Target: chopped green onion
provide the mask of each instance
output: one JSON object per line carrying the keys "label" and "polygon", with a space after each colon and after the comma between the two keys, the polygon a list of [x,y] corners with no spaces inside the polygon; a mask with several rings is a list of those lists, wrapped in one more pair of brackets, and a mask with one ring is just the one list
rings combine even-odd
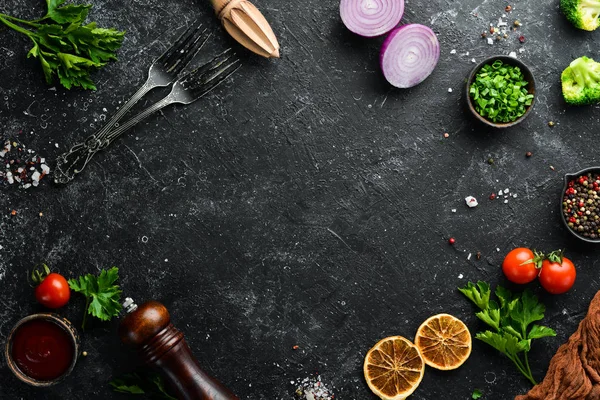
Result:
{"label": "chopped green onion", "polygon": [[476,111],[483,117],[495,123],[499,122],[504,123],[512,122],[523,116],[533,101],[534,95],[528,93],[527,89],[528,83],[525,79],[519,67],[509,65],[504,63],[500,60],[496,60],[491,65],[487,64],[482,67],[476,75],[473,83],[471,84],[469,92],[472,99]]}

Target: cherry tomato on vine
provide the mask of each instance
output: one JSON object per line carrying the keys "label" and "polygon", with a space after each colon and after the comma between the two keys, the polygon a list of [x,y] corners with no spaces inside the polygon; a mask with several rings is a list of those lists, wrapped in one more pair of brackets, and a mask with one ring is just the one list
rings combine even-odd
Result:
{"label": "cherry tomato on vine", "polygon": [[542,255],[527,248],[515,248],[507,254],[502,264],[502,269],[507,279],[514,283],[521,284],[525,284],[533,281],[538,275],[543,255]]}
{"label": "cherry tomato on vine", "polygon": [[570,290],[574,283],[576,278],[576,272],[575,267],[571,260],[564,257],[561,251],[557,251],[549,254],[543,262],[539,278],[541,284],[544,289],[550,293],[555,294],[561,294]]}
{"label": "cherry tomato on vine", "polygon": [[44,264],[43,271],[35,270],[32,275],[34,282],[39,283],[35,289],[35,296],[37,301],[44,306],[53,309],[59,308],[67,304],[70,298],[70,288],[66,279],[61,275],[57,273],[51,273],[48,267]]}

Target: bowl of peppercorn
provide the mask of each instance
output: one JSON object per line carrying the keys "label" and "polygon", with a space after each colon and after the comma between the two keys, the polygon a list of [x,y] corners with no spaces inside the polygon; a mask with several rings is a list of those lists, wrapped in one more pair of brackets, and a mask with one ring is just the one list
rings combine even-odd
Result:
{"label": "bowl of peppercorn", "polygon": [[535,100],[535,79],[530,69],[521,61],[511,56],[495,55],[484,60],[473,68],[467,80],[466,89],[466,99],[469,109],[476,118],[485,124],[495,128],[506,128],[511,127],[521,122],[531,113]]}
{"label": "bowl of peppercorn", "polygon": [[565,181],[561,198],[561,217],[564,224],[571,233],[580,240],[590,243],[600,243],[600,167],[590,167],[575,173],[565,175]]}

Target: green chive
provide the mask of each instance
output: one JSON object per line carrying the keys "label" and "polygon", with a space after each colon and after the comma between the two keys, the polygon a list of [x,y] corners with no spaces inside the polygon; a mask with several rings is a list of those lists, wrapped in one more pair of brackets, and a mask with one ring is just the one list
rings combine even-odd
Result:
{"label": "green chive", "polygon": [[491,65],[485,64],[477,74],[469,90],[470,95],[473,100],[476,111],[482,116],[493,122],[500,122],[505,123],[514,121],[524,115],[528,107],[532,104],[534,96],[528,93],[526,88],[529,83],[525,80],[520,68],[504,64],[501,60],[496,60]]}

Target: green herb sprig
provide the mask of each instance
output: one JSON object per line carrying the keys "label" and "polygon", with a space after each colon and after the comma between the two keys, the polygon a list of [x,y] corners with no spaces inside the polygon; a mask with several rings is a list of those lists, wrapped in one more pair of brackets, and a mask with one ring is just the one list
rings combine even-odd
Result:
{"label": "green herb sprig", "polygon": [[176,400],[176,398],[172,396],[167,392],[165,383],[161,376],[143,371],[139,372],[122,375],[114,379],[109,383],[115,392],[137,395],[141,395],[145,394],[150,396],[151,398],[171,400]]}
{"label": "green herb sprig", "polygon": [[69,279],[68,282],[71,289],[76,292],[83,294],[86,298],[86,303],[84,316],[82,326],[84,330],[88,314],[100,319],[100,320],[107,321],[119,314],[122,308],[120,300],[122,291],[120,290],[119,286],[114,283],[119,279],[117,267],[113,267],[108,270],[102,270],[98,277],[91,274],[83,275],[77,279]]}
{"label": "green herb sprig", "polygon": [[483,117],[495,123],[504,123],[513,122],[525,114],[527,107],[531,105],[535,96],[528,93],[527,87],[528,83],[525,79],[519,67],[509,65],[504,63],[500,60],[496,60],[492,65],[486,64],[477,73],[469,91],[475,110]]}
{"label": "green herb sprig", "polygon": [[545,337],[556,336],[556,332],[550,328],[532,323],[544,319],[545,307],[529,289],[520,294],[515,294],[500,286],[496,288],[495,294],[498,299],[499,303],[490,299],[491,294],[490,285],[485,282],[479,281],[476,285],[470,282],[463,288],[458,289],[481,310],[475,315],[493,329],[477,333],[476,338],[490,345],[508,357],[514,363],[517,368],[533,385],[537,384],[532,374],[528,359],[528,354],[533,340]]}
{"label": "green herb sprig", "polygon": [[0,22],[12,29],[29,37],[34,44],[27,56],[36,58],[40,61],[45,78],[48,84],[52,84],[56,77],[65,88],[79,87],[96,90],[96,86],[89,76],[91,72],[104,66],[108,61],[117,60],[115,53],[121,46],[125,33],[112,29],[98,28],[95,22],[83,24],[92,5],[62,5],[67,0],[47,0],[47,13],[44,17],[34,20],[23,20],[0,12]]}

